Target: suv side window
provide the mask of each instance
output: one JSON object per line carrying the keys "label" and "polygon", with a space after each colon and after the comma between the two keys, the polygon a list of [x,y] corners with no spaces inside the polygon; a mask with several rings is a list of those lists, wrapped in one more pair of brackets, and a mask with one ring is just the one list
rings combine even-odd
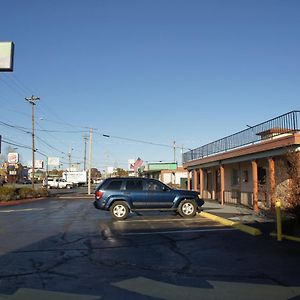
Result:
{"label": "suv side window", "polygon": [[127,180],[126,183],[126,190],[132,190],[137,191],[135,190],[139,191],[143,190],[143,184],[142,180]]}
{"label": "suv side window", "polygon": [[122,180],[114,180],[110,182],[109,183],[106,189],[109,190],[120,190],[122,185]]}
{"label": "suv side window", "polygon": [[153,181],[149,181],[148,184],[148,190],[151,191],[163,191],[164,189],[164,185],[160,184],[159,182]]}

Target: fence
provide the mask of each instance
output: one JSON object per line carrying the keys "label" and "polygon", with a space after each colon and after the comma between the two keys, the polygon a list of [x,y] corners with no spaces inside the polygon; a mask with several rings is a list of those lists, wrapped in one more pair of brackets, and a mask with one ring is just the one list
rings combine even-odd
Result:
{"label": "fence", "polygon": [[249,128],[239,132],[205,145],[189,151],[183,154],[182,160],[184,164],[185,163],[194,160],[203,158],[212,155],[248,145],[258,143],[265,139],[272,138],[284,134],[290,134],[295,132],[300,131],[300,127],[299,123],[300,117],[300,111],[293,111],[277,117],[270,120],[254,126],[247,125]]}

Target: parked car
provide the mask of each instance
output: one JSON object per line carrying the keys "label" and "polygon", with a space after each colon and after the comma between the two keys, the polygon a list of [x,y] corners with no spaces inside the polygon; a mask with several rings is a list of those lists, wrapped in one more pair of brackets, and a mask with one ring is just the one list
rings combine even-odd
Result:
{"label": "parked car", "polygon": [[63,178],[48,178],[43,181],[43,186],[44,186],[50,189],[53,188],[65,188],[70,189],[74,187],[73,183],[68,181]]}
{"label": "parked car", "polygon": [[173,211],[177,212],[183,217],[191,217],[195,216],[196,212],[201,210],[201,207],[204,203],[199,193],[194,191],[173,189],[158,180],[144,178],[120,177],[118,178],[110,178],[103,181],[95,190],[95,199],[94,204],[95,208],[103,210],[110,211],[113,218],[117,220],[122,220],[126,219],[129,213],[142,210]]}
{"label": "parked car", "polygon": [[29,179],[25,178],[19,183],[26,184],[32,184],[32,181]]}

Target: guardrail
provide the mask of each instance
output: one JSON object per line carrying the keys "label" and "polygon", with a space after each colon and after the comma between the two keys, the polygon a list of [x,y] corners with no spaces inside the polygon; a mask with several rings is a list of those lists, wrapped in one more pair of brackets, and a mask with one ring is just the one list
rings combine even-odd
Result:
{"label": "guardrail", "polygon": [[300,111],[292,111],[290,112],[254,126],[247,125],[249,128],[205,145],[194,149],[187,152],[183,154],[182,159],[183,163],[213,155],[252,144],[258,143],[265,140],[281,135],[294,133],[300,130]]}

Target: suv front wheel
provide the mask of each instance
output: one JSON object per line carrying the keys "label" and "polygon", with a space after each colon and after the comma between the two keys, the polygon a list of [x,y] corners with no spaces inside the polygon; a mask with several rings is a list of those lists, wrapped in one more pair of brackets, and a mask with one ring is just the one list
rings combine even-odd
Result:
{"label": "suv front wheel", "polygon": [[117,202],[114,202],[110,209],[112,216],[115,220],[122,220],[126,219],[129,213],[129,211],[128,207],[124,202],[120,201],[115,201]]}
{"label": "suv front wheel", "polygon": [[194,201],[192,200],[183,200],[179,205],[178,210],[179,214],[183,217],[194,217],[196,213],[196,206]]}

